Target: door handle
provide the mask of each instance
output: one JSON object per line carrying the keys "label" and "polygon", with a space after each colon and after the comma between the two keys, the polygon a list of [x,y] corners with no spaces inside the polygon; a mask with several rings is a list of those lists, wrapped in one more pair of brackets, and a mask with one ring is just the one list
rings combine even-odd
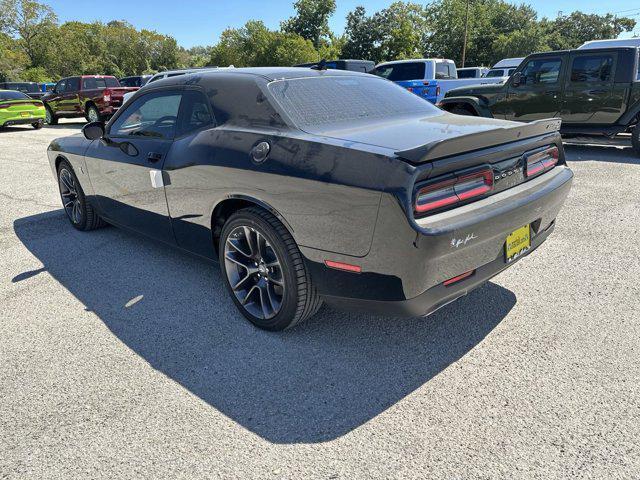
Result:
{"label": "door handle", "polygon": [[162,155],[161,153],[153,152],[149,152],[147,156],[148,161],[154,163],[162,159]]}

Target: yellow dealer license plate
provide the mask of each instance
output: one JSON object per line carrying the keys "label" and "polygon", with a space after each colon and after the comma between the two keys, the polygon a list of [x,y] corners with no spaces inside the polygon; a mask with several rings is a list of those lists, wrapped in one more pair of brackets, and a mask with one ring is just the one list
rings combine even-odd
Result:
{"label": "yellow dealer license plate", "polygon": [[19,114],[23,117],[29,117],[30,115],[30,113],[28,112],[22,112]]}
{"label": "yellow dealer license plate", "polygon": [[525,253],[530,249],[531,245],[530,224],[520,228],[511,233],[506,239],[505,250],[506,261],[510,262],[516,259]]}

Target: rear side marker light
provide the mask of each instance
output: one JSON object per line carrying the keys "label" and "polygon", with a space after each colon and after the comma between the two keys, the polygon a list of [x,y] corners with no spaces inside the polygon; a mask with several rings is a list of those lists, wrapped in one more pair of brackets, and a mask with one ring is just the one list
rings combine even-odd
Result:
{"label": "rear side marker light", "polygon": [[466,174],[429,185],[420,189],[416,196],[416,202],[414,208],[417,213],[424,213],[436,210],[478,197],[483,196],[493,190],[494,184],[494,180],[493,171],[489,168],[477,172]]}
{"label": "rear side marker light", "polygon": [[339,270],[355,273],[361,273],[362,270],[360,266],[334,261],[328,260],[323,261],[327,267]]}
{"label": "rear side marker light", "polygon": [[475,269],[470,271],[469,271],[457,276],[447,280],[443,282],[444,287],[445,286],[449,286],[470,277],[471,276],[475,273]]}
{"label": "rear side marker light", "polygon": [[556,146],[552,146],[541,151],[527,156],[526,163],[526,177],[531,178],[551,169],[557,164],[559,157],[559,150]]}

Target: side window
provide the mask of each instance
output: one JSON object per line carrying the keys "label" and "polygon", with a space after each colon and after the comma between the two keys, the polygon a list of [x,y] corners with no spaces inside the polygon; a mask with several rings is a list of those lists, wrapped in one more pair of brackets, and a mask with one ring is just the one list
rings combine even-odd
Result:
{"label": "side window", "polygon": [[72,78],[67,79],[66,87],[65,88],[65,92],[72,92],[79,91],[80,89],[80,78],[76,77],[72,77]]}
{"label": "side window", "polygon": [[553,84],[558,82],[561,65],[561,60],[552,58],[544,58],[540,59],[535,59],[528,62],[523,69],[521,83],[526,85],[547,84]]}
{"label": "side window", "polygon": [[91,90],[96,89],[98,88],[96,78],[90,77],[86,78],[82,78],[82,86],[83,90]]}
{"label": "side window", "polygon": [[438,79],[450,79],[454,78],[451,71],[451,67],[449,63],[437,63],[436,66],[436,71],[435,78]]}
{"label": "side window", "polygon": [[573,61],[571,73],[571,82],[577,83],[586,82],[607,82],[612,80],[613,58],[611,55],[591,55],[589,56],[582,56],[576,57]]}
{"label": "side window", "polygon": [[59,81],[56,86],[56,91],[57,93],[61,93],[65,91],[66,85],[67,80],[66,79],[62,79],[64,80]]}
{"label": "side window", "polygon": [[164,139],[173,139],[175,134],[180,103],[182,94],[174,92],[157,92],[140,97],[127,107],[111,126],[109,132],[113,136],[137,136]]}
{"label": "side window", "polygon": [[182,101],[179,125],[177,131],[177,137],[207,126],[214,125],[214,120],[210,110],[207,98],[200,91],[185,91],[182,96]]}

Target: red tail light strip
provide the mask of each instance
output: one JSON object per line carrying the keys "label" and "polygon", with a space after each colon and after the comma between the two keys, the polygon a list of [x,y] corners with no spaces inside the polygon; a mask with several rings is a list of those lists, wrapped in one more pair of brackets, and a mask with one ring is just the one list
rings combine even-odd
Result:
{"label": "red tail light strip", "polygon": [[323,261],[327,267],[354,273],[361,273],[362,270],[360,266],[334,261],[328,260]]}
{"label": "red tail light strip", "polygon": [[457,276],[447,280],[443,282],[443,286],[448,286],[461,281],[471,276],[475,273],[475,269],[470,271],[469,271]]}

